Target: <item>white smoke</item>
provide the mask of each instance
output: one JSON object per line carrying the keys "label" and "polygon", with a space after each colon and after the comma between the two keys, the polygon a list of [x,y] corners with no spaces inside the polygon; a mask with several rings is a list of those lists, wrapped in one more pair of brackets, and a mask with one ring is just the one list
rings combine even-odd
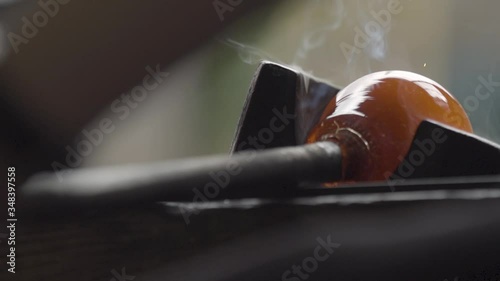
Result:
{"label": "white smoke", "polygon": [[260,49],[247,44],[241,43],[229,38],[221,39],[219,41],[230,47],[234,48],[238,53],[238,55],[242,62],[252,65],[259,64],[261,61],[266,60],[277,62],[280,62],[280,60]]}

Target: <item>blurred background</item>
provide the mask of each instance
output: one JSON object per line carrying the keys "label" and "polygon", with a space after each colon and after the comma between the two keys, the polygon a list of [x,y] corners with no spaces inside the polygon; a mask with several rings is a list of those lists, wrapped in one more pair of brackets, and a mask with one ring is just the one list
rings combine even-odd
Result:
{"label": "blurred background", "polygon": [[[188,1],[88,1],[71,0],[49,1],[13,1],[1,1],[0,55],[1,111],[4,127],[2,142],[4,164],[22,166],[27,175],[39,170],[52,170],[54,161],[67,166],[65,158],[72,147],[87,136],[81,132],[100,128],[101,121],[109,117],[114,129],[103,137],[75,167],[82,167],[155,161],[216,153],[228,152],[253,74],[261,60],[270,60],[289,65],[341,87],[364,75],[375,71],[396,69],[413,71],[429,77],[446,87],[466,109],[476,133],[493,141],[500,142],[499,108],[500,76],[500,23],[497,12],[500,8],[500,2],[493,0],[470,1],[448,0],[399,0],[308,0],[266,1],[232,0]],[[164,72],[160,82],[139,101],[128,104],[122,99],[158,66]],[[366,28],[382,14],[391,9],[395,11],[380,24],[381,28],[366,32]],[[345,46],[355,46],[359,30],[364,31],[365,46],[347,54]],[[118,106],[126,106],[129,110],[118,111]]]}

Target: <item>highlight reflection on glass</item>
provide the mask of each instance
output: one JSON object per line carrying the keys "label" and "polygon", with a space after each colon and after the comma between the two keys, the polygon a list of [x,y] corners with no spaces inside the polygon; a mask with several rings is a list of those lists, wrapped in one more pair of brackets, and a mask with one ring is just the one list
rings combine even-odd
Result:
{"label": "highlight reflection on glass", "polygon": [[343,181],[368,181],[385,180],[397,167],[408,151],[418,126],[422,120],[433,120],[468,132],[472,132],[471,124],[465,112],[457,100],[439,84],[426,77],[414,73],[402,71],[386,71],[369,74],[355,81],[339,92],[333,100],[326,106],[319,123],[310,132],[307,139],[307,143],[327,140],[335,142],[341,146],[343,155]]}

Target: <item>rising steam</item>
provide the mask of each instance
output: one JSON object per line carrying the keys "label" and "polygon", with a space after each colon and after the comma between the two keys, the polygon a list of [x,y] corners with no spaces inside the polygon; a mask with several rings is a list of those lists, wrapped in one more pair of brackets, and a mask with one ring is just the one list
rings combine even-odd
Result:
{"label": "rising steam", "polygon": [[[268,53],[259,48],[227,38],[220,41],[237,50],[242,61],[248,64],[256,64],[263,60],[269,60],[286,64],[319,78],[327,80],[338,85],[346,85],[362,76],[375,71],[386,69],[393,64],[402,65],[402,69],[411,70],[407,63],[398,60],[395,55],[391,53],[389,36],[393,25],[393,20],[399,15],[391,14],[380,23],[380,13],[387,15],[388,4],[391,0],[378,0],[370,1],[358,0],[354,1],[342,0],[313,0],[309,1],[285,1],[283,9],[292,12],[279,14],[271,21],[273,33],[260,29],[259,36],[264,42],[267,35],[269,41],[279,45],[280,49],[274,51],[275,56]],[[342,46],[350,46],[351,53],[347,56]],[[286,34],[285,40],[279,41],[282,34]],[[408,3],[402,0],[401,9]],[[282,29],[281,33],[275,31]],[[295,7],[287,10],[290,6]]]}

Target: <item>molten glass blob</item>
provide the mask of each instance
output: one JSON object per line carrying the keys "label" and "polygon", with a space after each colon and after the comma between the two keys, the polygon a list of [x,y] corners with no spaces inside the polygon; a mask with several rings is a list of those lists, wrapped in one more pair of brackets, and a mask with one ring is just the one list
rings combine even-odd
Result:
{"label": "molten glass blob", "polygon": [[387,179],[395,170],[409,150],[418,126],[425,119],[439,122],[468,132],[472,132],[471,124],[465,112],[457,100],[439,84],[423,76],[414,73],[402,71],[385,71],[367,75],[355,81],[339,92],[333,100],[328,104],[323,113],[320,122],[310,132],[307,139],[307,143],[322,141],[331,141],[336,143],[341,147],[343,155],[343,181],[371,181]]}

